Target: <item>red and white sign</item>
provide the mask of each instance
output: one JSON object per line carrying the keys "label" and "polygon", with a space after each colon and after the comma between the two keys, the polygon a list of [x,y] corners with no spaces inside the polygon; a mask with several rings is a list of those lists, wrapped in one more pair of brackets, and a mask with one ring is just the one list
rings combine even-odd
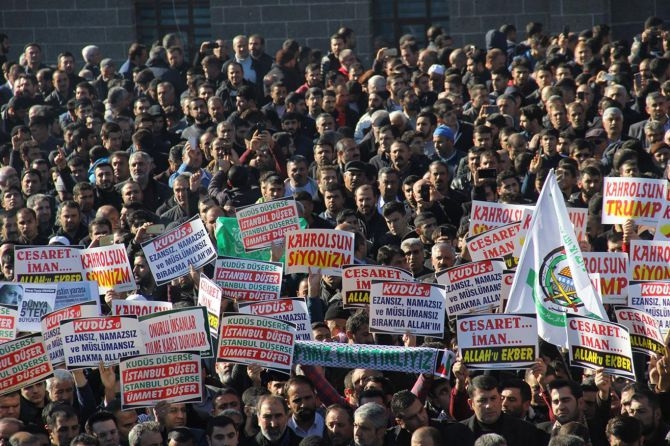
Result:
{"label": "red and white sign", "polygon": [[242,241],[246,252],[269,247],[275,242],[283,240],[286,232],[290,230],[300,230],[299,218],[296,204],[294,200],[286,199],[280,199],[239,208],[236,212],[236,216],[240,229]]}
{"label": "red and white sign", "polygon": [[60,322],[64,320],[88,317],[96,317],[100,316],[99,306],[92,301],[85,303],[79,304],[57,310],[50,313],[44,316],[41,321],[43,340],[48,352],[49,358],[52,365],[59,365],[65,362],[60,326]]}
{"label": "red and white sign", "polygon": [[85,280],[89,280],[97,282],[99,287],[99,294],[105,294],[108,290],[113,290],[117,292],[124,292],[136,289],[136,285],[125,247],[122,243],[112,245],[81,250],[81,259]]}
{"label": "red and white sign", "polygon": [[629,330],[632,350],[638,352],[649,355],[653,354],[661,356],[665,354],[665,343],[657,321],[651,315],[644,311],[626,307],[616,307],[615,312],[617,321]]}
{"label": "red and white sign", "polygon": [[479,312],[491,312],[500,306],[504,263],[500,260],[485,260],[487,261],[472,262],[444,270],[437,275],[437,282],[446,288],[446,307],[447,315],[454,319],[456,315]]}
{"label": "red and white sign", "polygon": [[618,252],[584,252],[583,255],[586,269],[594,285],[602,297],[604,304],[625,304],[627,299],[628,291],[628,257],[626,253]]}
{"label": "red and white sign", "polygon": [[311,268],[321,269],[321,274],[341,276],[342,272],[341,266],[354,263],[354,233],[336,230],[316,229],[307,229],[309,230],[291,231],[286,233],[287,238],[286,249],[286,269],[289,274],[298,273],[309,273]]}
{"label": "red and white sign", "polygon": [[389,266],[371,265],[345,265],[343,268],[341,293],[343,298],[343,304],[344,308],[366,307],[370,302],[370,288],[373,280],[402,281],[413,281],[413,276],[403,269]]}
{"label": "red and white sign", "polygon": [[210,335],[216,337],[218,336],[219,323],[219,318],[221,310],[222,291],[220,287],[203,273],[201,273],[198,291],[198,305],[205,307],[207,311],[210,330]]}
{"label": "red and white sign", "polygon": [[628,177],[604,177],[603,189],[602,224],[624,224],[626,220],[633,219],[639,224],[655,225],[665,208],[666,204],[666,197],[667,179],[651,179]]}
{"label": "red and white sign", "polygon": [[270,317],[294,324],[296,329],[296,340],[303,341],[312,341],[311,324],[305,298],[295,298],[281,299],[273,301],[250,303],[241,303],[239,306],[239,312],[243,314],[247,314]]}
{"label": "red and white sign", "polygon": [[40,334],[33,334],[0,344],[0,395],[14,392],[22,388],[44,380],[52,375],[53,369],[48,357],[47,351]]}
{"label": "red and white sign", "polygon": [[283,265],[279,263],[229,257],[218,257],[215,264],[214,281],[221,288],[223,297],[240,301],[262,301],[278,299],[281,295],[281,288],[283,273]]}
{"label": "red and white sign", "polygon": [[670,241],[631,240],[630,245],[630,262],[629,269],[631,281],[659,281],[670,280]]}

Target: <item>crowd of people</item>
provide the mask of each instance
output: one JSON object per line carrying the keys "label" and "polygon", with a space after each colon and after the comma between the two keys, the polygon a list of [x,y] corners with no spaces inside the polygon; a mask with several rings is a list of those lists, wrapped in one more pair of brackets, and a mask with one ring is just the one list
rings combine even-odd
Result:
{"label": "crowd of people", "polygon": [[[0,134],[0,264],[3,281],[14,281],[14,245],[97,245],[111,241],[126,244],[139,296],[185,306],[197,304],[198,271],[161,286],[156,285],[141,246],[162,224],[167,231],[198,215],[215,243],[218,217],[234,217],[238,207],[293,196],[308,227],[354,232],[356,264],[396,265],[418,280],[434,282],[436,273],[471,260],[464,242],[472,200],[533,205],[550,169],[554,169],[567,205],[588,209],[587,239],[579,241],[586,251],[626,251],[631,239],[652,237],[651,232],[632,223],[611,226],[600,223],[604,176],[666,178],[670,150],[670,34],[661,18],[649,17],[638,35],[616,41],[605,24],[578,32],[549,33],[537,21],[518,32],[512,24],[487,31],[485,48],[470,44],[458,49],[441,27],[429,27],[426,36],[403,35],[397,43],[378,48],[370,67],[357,56],[355,31],[344,27],[331,36],[328,51],[307,48],[291,38],[271,57],[260,34],[245,36],[203,42],[189,62],[181,37],[171,33],[149,47],[134,42],[120,67],[92,44],[82,48],[83,67],[72,52],[58,53],[57,66],[45,66],[40,43],[28,43],[21,54],[12,58],[8,35],[0,34],[2,72]],[[667,358],[651,358],[639,382],[630,382],[596,371],[571,368],[557,347],[542,343],[538,360],[528,370],[474,372],[458,361],[449,379],[361,368],[352,370],[299,365],[291,376],[235,363],[204,363],[202,403],[161,403],[145,410],[123,410],[119,398],[119,380],[114,367],[74,371],[56,370],[53,377],[0,397],[0,442],[14,446],[296,446],[581,445],[664,445],[670,426],[670,377]],[[343,309],[340,277],[315,274],[286,276],[282,295],[308,299],[314,340],[355,344],[385,344],[459,349],[451,329],[441,339],[370,334],[366,310]],[[109,290],[101,301],[103,308],[126,295]],[[281,259],[281,249],[272,249],[272,260]],[[226,300],[226,311],[236,304]]]}

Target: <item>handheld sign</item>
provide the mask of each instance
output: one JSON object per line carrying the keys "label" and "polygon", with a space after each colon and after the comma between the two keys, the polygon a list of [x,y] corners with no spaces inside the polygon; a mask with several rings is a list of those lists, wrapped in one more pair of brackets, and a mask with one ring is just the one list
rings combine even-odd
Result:
{"label": "handheld sign", "polygon": [[25,387],[44,380],[53,374],[53,369],[48,357],[41,335],[37,334],[33,334],[0,344],[0,395],[11,393]]}
{"label": "handheld sign", "polygon": [[221,289],[224,297],[241,301],[262,301],[278,299],[281,295],[281,287],[283,275],[283,265],[280,263],[228,257],[218,257],[215,264],[214,280]]}
{"label": "handheld sign", "polygon": [[437,274],[437,282],[445,287],[447,303],[446,310],[449,317],[454,319],[457,314],[492,311],[500,305],[502,284],[502,274],[505,263],[500,260],[487,260],[478,262],[473,262],[447,269]]}
{"label": "handheld sign", "polygon": [[207,312],[206,308],[198,306],[170,310],[141,316],[139,320],[147,354],[166,353],[181,351],[197,351],[205,358],[213,357],[213,351],[209,329]]}
{"label": "handheld sign", "polygon": [[57,284],[55,307],[56,310],[78,304],[85,303],[92,301],[96,302],[99,311],[100,307],[99,302],[100,302],[97,282],[91,281],[78,281],[76,282],[62,282]]}
{"label": "handheld sign", "polygon": [[370,304],[370,288],[373,279],[393,281],[413,281],[413,276],[403,269],[389,266],[367,265],[344,265],[342,275],[342,287],[341,292],[343,299],[343,308],[351,308],[364,307]]}
{"label": "handheld sign", "polygon": [[532,209],[531,206],[508,204],[473,200],[471,209],[469,231],[469,235],[476,235],[491,229],[521,221],[523,215],[524,209]]}
{"label": "handheld sign", "polygon": [[18,313],[16,309],[8,306],[0,305],[0,343],[3,343],[15,339],[17,330]]}
{"label": "handheld sign", "polygon": [[134,315],[139,317],[172,309],[172,302],[132,300],[128,300],[114,299],[111,308],[113,316],[119,316]]}
{"label": "handheld sign", "polygon": [[522,225],[522,222],[516,222],[485,231],[465,239],[472,261],[481,261],[496,258],[500,258],[504,261],[507,268],[514,268],[518,263],[518,257],[515,257],[515,253],[516,239]]}
{"label": "handheld sign", "polygon": [[0,288],[0,293],[2,293],[8,288],[14,288],[16,293],[21,293],[21,298],[18,310],[19,314],[18,331],[35,332],[41,331],[41,318],[55,309],[55,305],[57,292],[57,284],[33,284],[29,283],[8,285],[5,282]]}
{"label": "handheld sign", "polygon": [[178,352],[150,355],[143,355],[120,359],[119,367],[121,402],[123,410],[146,407],[154,407],[156,403],[162,401],[174,403],[193,403],[201,402],[202,398],[201,359],[197,353],[185,352]]}
{"label": "handheld sign", "polygon": [[352,264],[354,260],[354,233],[336,230],[316,229],[286,232],[287,239],[286,248],[286,269],[289,274],[298,273],[309,273],[310,267],[320,268],[322,274],[340,276],[342,266],[346,264]]}
{"label": "handheld sign", "polygon": [[282,240],[286,231],[300,229],[297,208],[295,200],[289,199],[281,199],[252,205],[240,208],[236,210],[236,217],[238,222],[245,251],[252,251],[263,248],[270,247],[272,243],[278,240]]}
{"label": "handheld sign", "polygon": [[373,280],[370,293],[371,298],[369,328],[371,332],[394,333],[398,334],[409,333],[422,336],[442,336],[444,332],[445,307],[445,295],[443,286],[427,283],[394,282]]}
{"label": "handheld sign", "polygon": [[78,304],[57,310],[42,317],[41,324],[42,328],[43,340],[49,356],[49,359],[52,365],[59,365],[65,362],[63,347],[63,341],[61,336],[60,323],[63,320],[87,317],[96,317],[100,316],[99,309],[97,303],[92,301],[82,304]]}
{"label": "handheld sign", "polygon": [[293,324],[266,317],[237,314],[221,318],[221,331],[219,337],[219,343],[217,361],[231,362],[249,365],[256,365],[286,373],[290,373],[293,357],[295,334],[295,328]]}
{"label": "handheld sign", "polygon": [[308,309],[304,298],[299,298],[295,298],[281,299],[267,302],[243,303],[239,303],[239,312],[243,314],[247,314],[270,317],[295,324],[296,330],[296,340],[312,340],[311,324]]}
{"label": "handheld sign", "polygon": [[625,304],[628,293],[628,257],[626,253],[620,252],[584,252],[583,256],[586,268],[592,281],[597,280],[599,283],[598,289],[602,297],[604,304]]}
{"label": "handheld sign", "polygon": [[133,291],[136,287],[134,277],[130,265],[125,246],[122,244],[114,244],[114,245],[85,249],[80,251],[82,266],[86,280],[96,281],[99,286],[99,293],[104,294],[109,290],[120,292]]}
{"label": "handheld sign", "polygon": [[15,277],[17,281],[22,282],[44,283],[53,282],[82,281],[83,277],[79,249],[71,246],[15,246]]}
{"label": "handheld sign", "polygon": [[628,330],[622,325],[600,320],[567,313],[567,332],[570,360],[571,364],[590,369],[597,369],[603,366],[605,373],[635,379],[632,358],[631,344]]}
{"label": "handheld sign", "polygon": [[108,316],[65,320],[60,322],[66,368],[71,369],[90,367],[97,367],[101,361],[108,366],[118,364],[120,358],[127,356],[132,356],[146,353],[140,330],[140,325],[136,316]]}
{"label": "handheld sign", "polygon": [[209,279],[205,274],[201,273],[198,291],[198,304],[206,308],[207,312],[210,331],[210,335],[214,337],[218,337],[219,321],[221,310],[222,290],[218,287],[216,283]]}
{"label": "handheld sign", "polygon": [[660,355],[665,355],[665,344],[656,320],[644,311],[625,307],[616,307],[615,312],[617,321],[629,330],[632,351],[649,355],[653,354]]}
{"label": "handheld sign", "polygon": [[639,224],[655,225],[666,205],[666,197],[667,179],[652,179],[625,177],[604,177],[603,189],[602,224],[622,224],[631,218]]}
{"label": "handheld sign", "polygon": [[630,245],[630,263],[629,268],[631,281],[659,281],[670,280],[670,241],[631,240]]}
{"label": "handheld sign", "polygon": [[477,369],[516,369],[528,367],[533,364],[539,353],[537,338],[537,324],[535,315],[513,314],[484,314],[480,315],[458,315],[456,324],[459,343],[459,354],[462,362],[470,368]]}
{"label": "handheld sign", "polygon": [[142,247],[155,280],[159,286],[169,282],[174,279],[188,274],[190,267],[197,269],[212,261],[216,256],[216,252],[202,221],[199,217],[195,217],[176,228],[160,236],[142,243]]}
{"label": "handheld sign", "polygon": [[635,309],[643,311],[652,316],[658,323],[659,328],[663,334],[667,334],[670,330],[670,283],[666,282],[629,282],[628,306]]}

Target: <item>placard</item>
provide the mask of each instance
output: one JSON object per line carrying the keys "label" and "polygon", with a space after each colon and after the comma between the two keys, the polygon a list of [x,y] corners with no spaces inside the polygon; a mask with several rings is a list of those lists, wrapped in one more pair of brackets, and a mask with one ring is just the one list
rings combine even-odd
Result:
{"label": "placard", "polygon": [[42,283],[55,282],[82,281],[83,275],[79,249],[71,246],[21,246],[17,245],[15,248],[15,261],[14,266],[15,270],[15,279],[20,282]]}
{"label": "placard", "polygon": [[468,368],[477,369],[517,369],[529,367],[539,355],[536,316],[527,314],[483,314],[481,315],[458,315],[456,324],[460,359]]}
{"label": "placard", "polygon": [[218,257],[215,264],[214,280],[221,289],[224,297],[241,301],[261,301],[278,299],[281,295],[281,288],[283,273],[283,265],[279,263],[229,257]]}
{"label": "placard", "polygon": [[154,301],[130,300],[117,299],[112,300],[111,311],[113,316],[119,316],[134,315],[139,317],[160,312],[171,310],[173,306],[172,302]]}
{"label": "placard", "polygon": [[343,300],[343,308],[350,308],[365,307],[370,304],[370,289],[373,279],[393,281],[412,281],[414,280],[411,274],[403,269],[389,266],[373,265],[344,265],[342,272],[342,287],[341,292]]}
{"label": "placard", "polygon": [[250,303],[239,303],[239,312],[243,314],[247,314],[270,317],[294,324],[296,329],[296,340],[312,340],[311,322],[305,298],[293,298],[281,299],[273,301]]}
{"label": "placard", "polygon": [[650,355],[657,355],[661,356],[665,354],[665,343],[657,322],[653,317],[644,311],[626,307],[615,307],[615,313],[617,322],[625,327],[629,330],[632,351]]}
{"label": "placard", "polygon": [[570,360],[571,364],[590,369],[603,368],[605,373],[635,380],[635,376],[633,368],[631,344],[628,329],[622,325],[596,319],[566,313],[567,323],[567,331]]}
{"label": "placard", "polygon": [[532,209],[531,206],[473,200],[471,209],[469,229],[469,234],[474,235],[479,234],[488,230],[498,227],[521,221],[523,215],[524,209]]}
{"label": "placard", "polygon": [[514,256],[517,237],[522,226],[522,222],[515,222],[485,231],[470,237],[466,238],[466,242],[468,250],[473,261],[481,261],[496,258],[500,258],[505,262],[506,268],[515,268],[518,262],[518,257]]}
{"label": "placard", "polygon": [[210,335],[214,337],[218,337],[219,324],[219,320],[221,309],[222,291],[218,285],[201,272],[198,290],[198,304],[206,308],[207,310],[208,320],[210,331]]}
{"label": "placard", "polygon": [[21,296],[18,309],[19,318],[18,323],[18,330],[28,332],[39,332],[41,329],[41,318],[55,309],[55,304],[57,293],[58,284],[36,284],[30,283],[14,284],[3,283],[0,287],[0,294],[2,294],[6,288],[13,288],[15,293],[20,293]]}
{"label": "placard", "polygon": [[143,355],[120,359],[119,367],[121,403],[123,410],[146,407],[153,407],[159,402],[163,401],[173,403],[197,403],[202,401],[202,390],[201,365],[200,354],[188,352],[178,352],[150,355]]}
{"label": "placard", "polygon": [[273,242],[283,240],[286,232],[290,230],[300,230],[298,212],[295,200],[289,199],[280,199],[243,207],[236,210],[236,217],[238,222],[245,251],[251,251],[272,246]]}
{"label": "placard", "polygon": [[630,263],[629,268],[631,281],[661,281],[670,279],[670,242],[660,241],[653,241],[636,239],[630,241]]}
{"label": "placard", "polygon": [[180,351],[198,351],[204,359],[213,357],[213,349],[209,329],[207,312],[206,308],[198,306],[168,310],[139,317],[142,335],[145,343],[145,350],[147,354],[168,353]]}
{"label": "placard", "polygon": [[487,260],[478,262],[472,262],[445,270],[437,274],[437,282],[445,286],[446,296],[446,307],[447,315],[454,319],[456,315],[477,312],[490,312],[500,306],[502,283],[502,274],[505,264],[500,260]]}
{"label": "placard", "polygon": [[[588,209],[575,207],[566,207],[567,214],[575,234],[577,241],[587,240],[586,228],[588,213]],[[524,209],[520,229],[516,236],[514,256],[518,258],[525,242],[525,237],[529,230],[533,212],[535,207],[534,206]]]}
{"label": "placard", "polygon": [[670,282],[645,282],[631,281],[629,284],[628,307],[643,311],[649,314],[658,322],[659,328],[664,335],[670,332]]}
{"label": "placard", "polygon": [[233,362],[249,365],[259,365],[263,367],[289,373],[291,369],[293,356],[295,336],[295,329],[294,324],[266,317],[237,314],[223,317],[221,323],[217,361]]}
{"label": "placard", "polygon": [[158,286],[168,283],[174,279],[188,274],[191,267],[197,269],[212,261],[216,256],[216,252],[202,221],[199,217],[195,217],[176,228],[141,244],[154,278]]}
{"label": "placard", "polygon": [[627,300],[628,290],[628,254],[621,252],[583,252],[583,256],[587,272],[591,278],[592,282],[598,281],[597,287],[602,297],[604,304],[625,304]]}
{"label": "placard", "polygon": [[62,282],[57,284],[55,307],[56,310],[78,304],[95,301],[99,310],[100,308],[100,302],[97,282],[91,281],[79,281],[75,282]]}
{"label": "placard", "polygon": [[443,286],[427,283],[418,283],[396,282],[373,280],[370,293],[370,311],[369,328],[371,332],[393,333],[398,334],[410,333],[414,335],[443,337],[444,331],[445,309],[445,292]]}
{"label": "placard", "polygon": [[65,320],[61,322],[61,336],[63,340],[63,346],[66,368],[71,369],[97,367],[101,361],[106,365],[117,365],[121,357],[145,354],[145,348],[140,329],[140,325],[136,316],[108,316]]}
{"label": "placard", "polygon": [[285,234],[287,238],[286,249],[286,269],[289,274],[298,273],[310,273],[310,267],[320,269],[322,274],[329,275],[341,276],[341,269],[343,265],[354,263],[354,234],[346,231],[319,229],[309,229],[298,231],[289,231]]}
{"label": "placard", "polygon": [[121,243],[112,245],[81,250],[81,261],[85,279],[97,282],[99,286],[99,294],[105,294],[108,290],[113,290],[117,292],[124,292],[131,291],[136,289],[136,285],[128,257],[126,247]]}
{"label": "placard", "polygon": [[49,378],[53,373],[53,369],[48,357],[47,352],[40,334],[33,334],[0,344],[0,395],[8,394]]}
{"label": "placard", "polygon": [[655,226],[666,204],[666,197],[667,179],[651,179],[632,177],[608,177],[603,178],[603,191],[602,224],[622,224],[631,218],[639,224],[643,224]]}
{"label": "placard", "polygon": [[63,342],[61,337],[60,324],[61,320],[73,319],[87,317],[96,317],[100,316],[99,305],[95,302],[91,301],[89,302],[75,305],[56,310],[42,317],[41,322],[41,329],[44,343],[48,353],[51,364],[55,366],[65,362],[63,347]]}
{"label": "placard", "polygon": [[18,313],[16,309],[8,306],[0,305],[0,343],[3,343],[12,340],[16,338],[17,329]]}

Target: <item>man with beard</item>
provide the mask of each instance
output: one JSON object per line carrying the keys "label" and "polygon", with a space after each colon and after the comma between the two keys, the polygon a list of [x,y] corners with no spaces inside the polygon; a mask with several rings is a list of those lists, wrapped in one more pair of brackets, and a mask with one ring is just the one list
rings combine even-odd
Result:
{"label": "man with beard", "polygon": [[346,406],[338,404],[333,404],[327,408],[325,418],[326,431],[325,432],[332,446],[351,446],[353,438],[353,412],[350,406]]}
{"label": "man with beard", "polygon": [[282,397],[275,395],[264,395],[258,400],[257,408],[258,420],[260,431],[254,438],[249,441],[249,446],[298,446],[301,440],[292,429],[287,428],[289,413],[289,409],[286,402]]}
{"label": "man with beard", "polygon": [[95,180],[95,187],[94,191],[95,199],[95,208],[108,204],[113,206],[117,209],[120,209],[122,200],[120,195],[114,188],[114,173],[112,165],[107,162],[101,162],[95,166],[94,172]]}
{"label": "man with beard", "polygon": [[378,404],[370,402],[361,406],[354,412],[354,431],[353,433],[355,446],[382,446],[385,442],[386,429],[388,421],[388,415],[386,409]]}
{"label": "man with beard", "polygon": [[137,252],[133,260],[133,274],[137,287],[137,294],[141,295],[156,301],[167,301],[167,285],[157,286],[149,267],[145,254],[142,252]]}
{"label": "man with beard", "polygon": [[191,126],[186,128],[182,133],[182,139],[189,140],[195,138],[197,141],[207,129],[215,125],[211,119],[208,110],[206,101],[201,98],[192,98],[192,99],[189,105],[189,111],[195,122]]}
{"label": "man with beard", "polygon": [[628,411],[630,416],[640,421],[642,430],[643,442],[644,446],[652,446],[665,444],[666,435],[670,429],[669,425],[663,421],[660,406],[659,395],[646,389],[641,389],[633,394]]}
{"label": "man with beard", "polygon": [[302,126],[303,116],[295,112],[286,112],[281,118],[281,126],[282,130],[290,135],[295,149],[295,154],[304,156],[311,162],[314,158],[313,150],[314,142],[304,135]]}
{"label": "man with beard", "polygon": [[316,412],[317,404],[316,394],[313,384],[308,378],[298,375],[285,383],[286,398],[289,408],[291,409],[292,415],[288,421],[288,426],[297,436],[302,438],[313,435],[322,436],[324,432],[325,421],[322,415]]}
{"label": "man with beard", "polygon": [[88,232],[86,226],[82,224],[80,206],[74,201],[67,201],[61,204],[58,215],[60,227],[53,235],[66,237],[72,246],[74,245],[87,236]]}
{"label": "man with beard", "polygon": [[573,207],[588,208],[588,203],[595,194],[602,191],[603,181],[602,171],[594,166],[585,166],[580,172],[579,180],[578,181],[579,191],[574,193],[570,196],[568,201]]}
{"label": "man with beard", "polygon": [[[139,184],[142,192],[144,208],[154,213],[158,207],[172,196],[172,189],[166,185],[157,181],[151,176],[151,172],[154,166],[152,157],[146,152],[139,151],[133,153],[130,157],[130,173],[131,179]],[[117,191],[122,191],[126,182],[116,185]]]}

